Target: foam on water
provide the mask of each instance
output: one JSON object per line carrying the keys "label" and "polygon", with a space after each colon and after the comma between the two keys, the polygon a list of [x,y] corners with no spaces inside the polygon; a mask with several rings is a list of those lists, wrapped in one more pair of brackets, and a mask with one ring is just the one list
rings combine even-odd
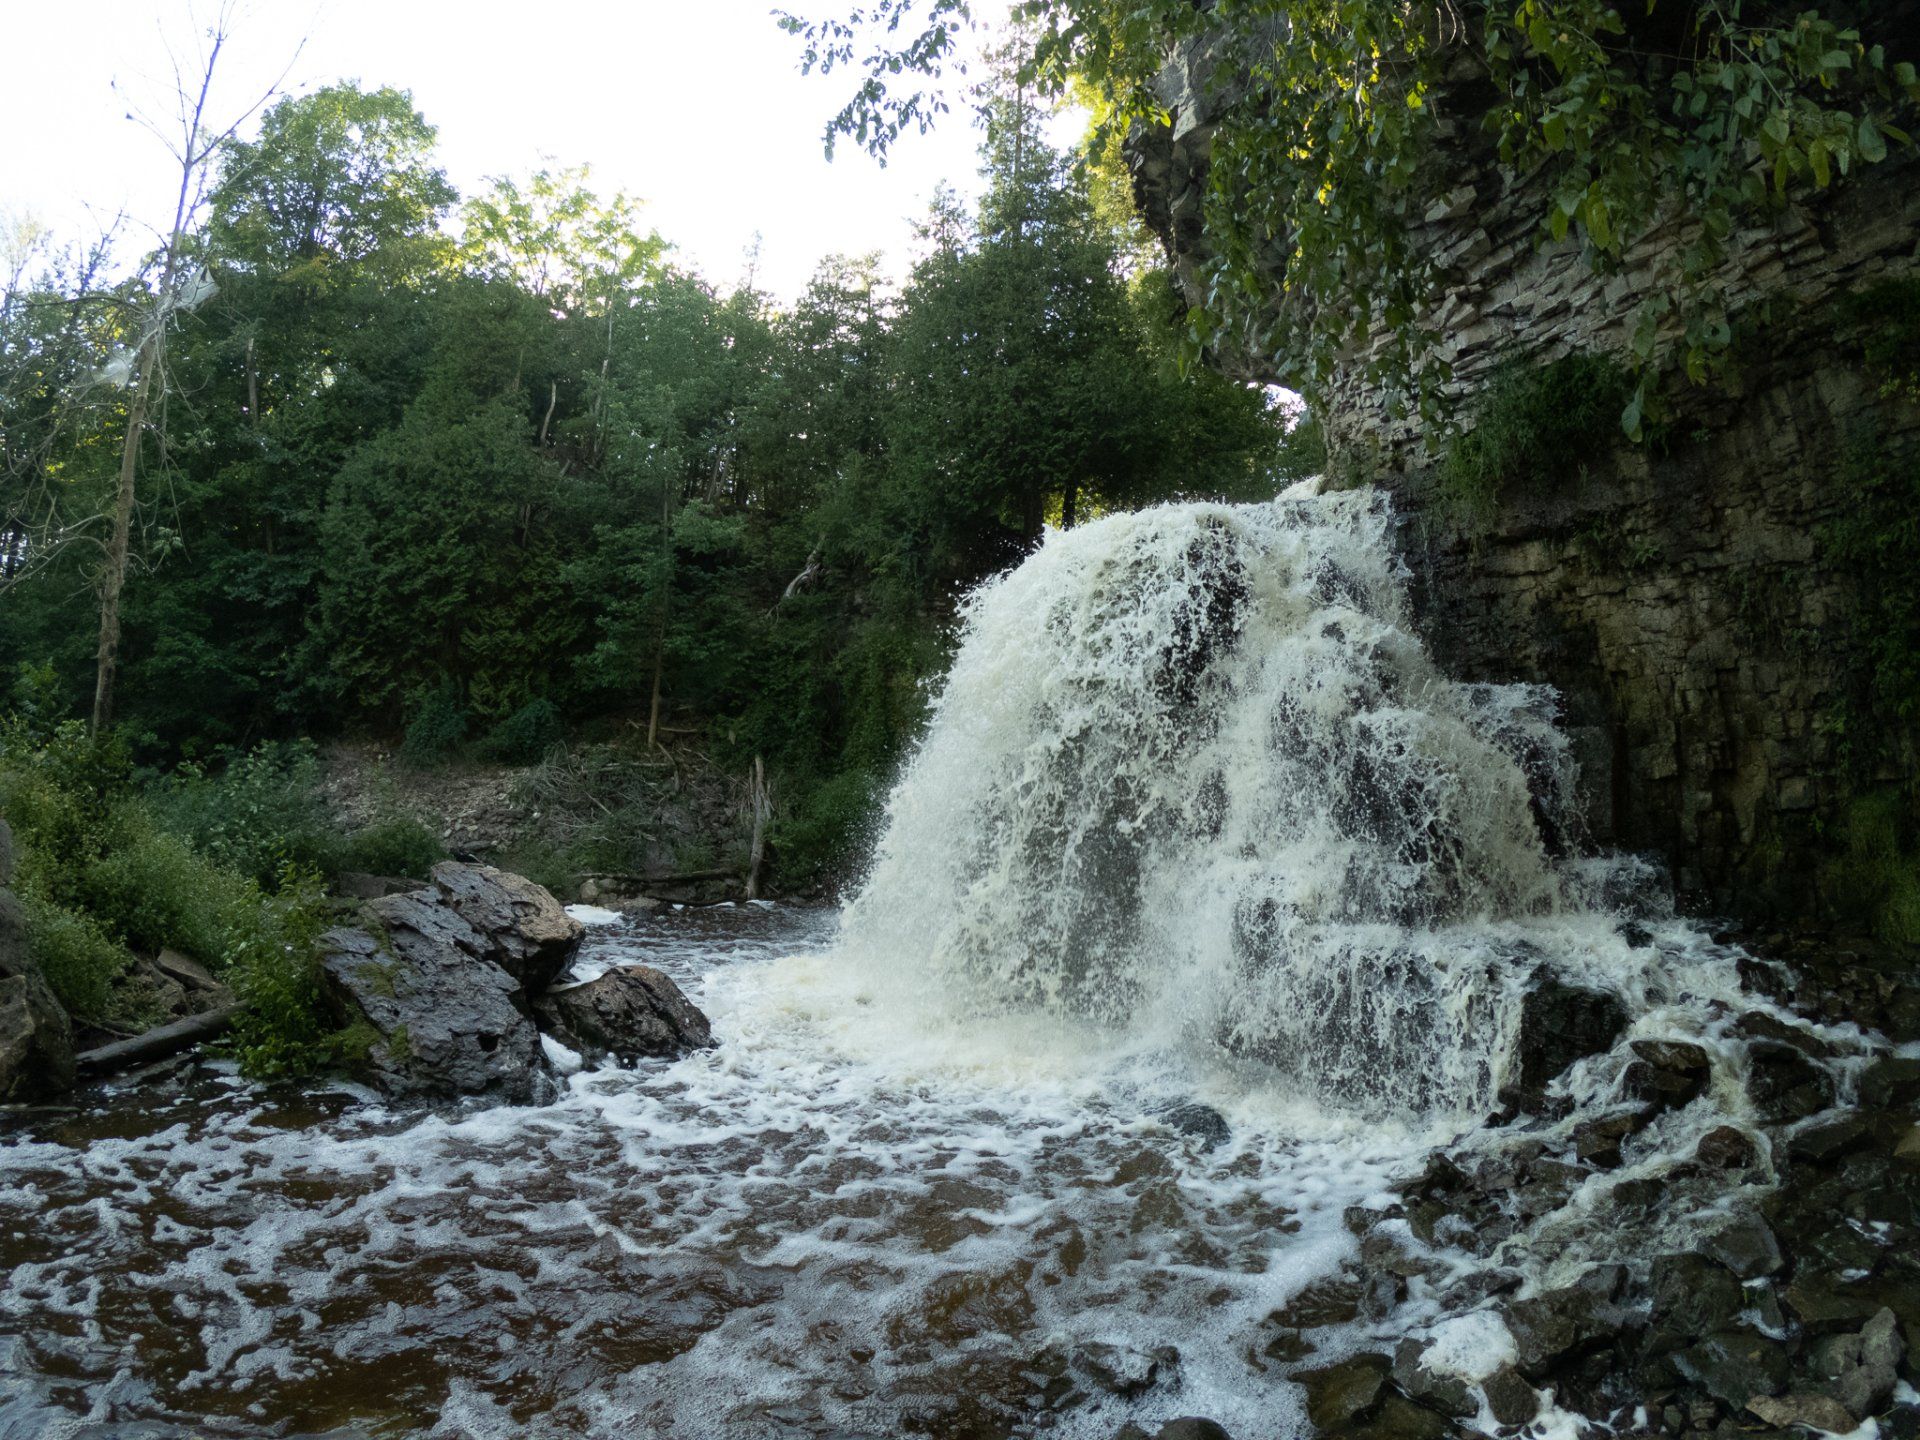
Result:
{"label": "foam on water", "polygon": [[[1542,969],[1620,994],[1641,1037],[1689,1038],[1728,1055],[1715,1014],[1739,995],[1733,955],[1644,900],[1658,888],[1633,862],[1576,858],[1575,776],[1546,691],[1449,683],[1409,634],[1383,507],[1354,495],[1250,507],[1180,506],[1110,518],[1059,536],[968,602],[961,648],[924,742],[894,793],[871,878],[843,917],[753,904],[625,918],[574,907],[593,927],[573,979],[639,959],[671,973],[712,1018],[719,1047],[665,1065],[573,1070],[552,1106],[398,1114],[363,1092],[287,1098],[205,1071],[182,1091],[36,1125],[0,1150],[0,1339],[15,1386],[0,1392],[0,1434],[806,1435],[1109,1436],[1120,1422],[1204,1412],[1250,1440],[1300,1432],[1299,1394],[1267,1354],[1271,1312],[1357,1254],[1346,1211],[1375,1208],[1435,1142],[1475,1131],[1510,1068],[1521,994]],[[1537,1287],[1606,1254],[1605,1189],[1658,1166],[1746,1102],[1730,1082],[1718,1098],[1669,1115],[1630,1145],[1625,1162],[1501,1253]],[[1389,1323],[1434,1338],[1431,1364],[1474,1377],[1504,1357],[1512,1339],[1487,1312],[1459,1316],[1417,1282]],[[1606,1104],[1625,1064],[1618,1053],[1583,1062],[1565,1084],[1577,1107]],[[1126,1399],[1101,1387],[1100,1356],[1128,1373],[1160,1365],[1155,1385]],[[1196,1104],[1225,1117],[1223,1144],[1169,1122]],[[1363,1322],[1319,1353],[1379,1342]],[[1645,927],[1631,942],[1616,923],[1626,904]]]}

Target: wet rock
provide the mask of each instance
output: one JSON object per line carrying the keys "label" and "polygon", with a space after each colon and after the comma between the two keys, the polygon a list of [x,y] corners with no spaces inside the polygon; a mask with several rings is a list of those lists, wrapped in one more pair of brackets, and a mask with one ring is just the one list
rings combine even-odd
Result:
{"label": "wet rock", "polygon": [[1445,1415],[1457,1418],[1470,1417],[1478,1413],[1478,1403],[1466,1382],[1455,1375],[1428,1369],[1421,1362],[1428,1348],[1424,1342],[1410,1338],[1401,1342],[1396,1352],[1391,1373],[1394,1383],[1410,1398]]}
{"label": "wet rock", "polygon": [[1698,1254],[1684,1253],[1657,1256],[1650,1267],[1651,1309],[1656,1344],[1681,1343],[1734,1326],[1746,1303],[1743,1288],[1734,1274],[1717,1262]]}
{"label": "wet rock", "polygon": [[1616,1267],[1599,1267],[1574,1285],[1508,1304],[1505,1319],[1515,1343],[1517,1368],[1528,1377],[1538,1378],[1561,1359],[1608,1341],[1637,1319],[1613,1301],[1622,1279]]}
{"label": "wet rock", "polygon": [[1486,1380],[1481,1387],[1489,1408],[1496,1420],[1504,1426],[1521,1426],[1531,1423],[1539,1413],[1539,1394],[1516,1369],[1507,1366]]}
{"label": "wet rock", "polygon": [[1831,1058],[1835,1052],[1830,1044],[1803,1026],[1793,1024],[1761,1011],[1751,1011],[1741,1015],[1732,1028],[1732,1034],[1747,1039],[1764,1039],[1788,1044],[1817,1059]]}
{"label": "wet rock", "polygon": [[40,1101],[71,1089],[75,1078],[73,1034],[69,1018],[28,953],[25,922],[14,895],[0,890],[0,1102],[16,1103]]}
{"label": "wet rock", "polygon": [[1144,1351],[1130,1346],[1094,1341],[1075,1346],[1070,1358],[1073,1367],[1099,1388],[1124,1398],[1131,1398],[1143,1393],[1173,1374],[1179,1363],[1179,1352],[1171,1346],[1156,1347],[1153,1351]]}
{"label": "wet rock", "polygon": [[1717,1262],[1741,1280],[1752,1280],[1777,1273],[1785,1265],[1782,1252],[1772,1228],[1759,1215],[1746,1215],[1714,1232],[1701,1245],[1702,1254]]}
{"label": "wet rock", "polygon": [[1231,1135],[1231,1128],[1223,1116],[1212,1107],[1197,1103],[1186,1103],[1173,1106],[1161,1113],[1159,1118],[1176,1132],[1194,1137],[1201,1141],[1203,1148],[1210,1150],[1227,1141]]}
{"label": "wet rock", "polygon": [[1748,1089],[1758,1112],[1771,1123],[1786,1123],[1805,1118],[1831,1106],[1835,1095],[1832,1077],[1796,1046],[1780,1041],[1761,1040],[1750,1043]]}
{"label": "wet rock", "polygon": [[1228,1432],[1214,1421],[1200,1417],[1180,1417],[1169,1422],[1158,1431],[1152,1440],[1233,1440]]}
{"label": "wet rock", "polygon": [[491,945],[430,890],[376,901],[366,907],[369,928],[338,927],[322,939],[322,981],[335,1011],[367,1037],[362,1069],[370,1080],[392,1094],[425,1097],[482,1096],[520,1103],[545,1096],[551,1085],[550,1071],[516,979],[486,957]]}
{"label": "wet rock", "polygon": [[1722,1125],[1701,1136],[1695,1151],[1695,1161],[1710,1170],[1729,1171],[1751,1168],[1760,1160],[1758,1145],[1750,1135],[1734,1126]]}
{"label": "wet rock", "polygon": [[1788,1154],[1796,1161],[1825,1165],[1862,1148],[1871,1141],[1871,1127],[1866,1117],[1858,1112],[1851,1112],[1793,1134],[1787,1143]]}
{"label": "wet rock", "polygon": [[1827,1337],[1814,1350],[1815,1372],[1823,1383],[1819,1387],[1845,1407],[1858,1420],[1879,1412],[1891,1398],[1899,1378],[1898,1368],[1906,1350],[1899,1320],[1891,1309],[1881,1308],[1858,1333]]}
{"label": "wet rock", "polygon": [[585,931],[547,890],[520,876],[488,866],[446,861],[432,867],[433,887],[446,905],[458,915],[485,941],[484,956],[512,976],[529,995],[538,994],[563,973],[578,951]]}
{"label": "wet rock", "polygon": [[1656,1111],[1680,1108],[1704,1093],[1710,1080],[1711,1068],[1706,1051],[1699,1046],[1684,1041],[1633,1041],[1631,1047],[1636,1057],[1627,1067],[1622,1076],[1622,1092],[1627,1098],[1647,1103]]}
{"label": "wet rock", "polygon": [[1293,1329],[1308,1329],[1324,1326],[1350,1323],[1359,1316],[1365,1287],[1360,1278],[1349,1273],[1317,1280],[1304,1287],[1268,1317],[1270,1323]]}
{"label": "wet rock", "polygon": [[1785,1305],[1809,1332],[1819,1334],[1855,1329],[1874,1317],[1884,1306],[1875,1289],[1812,1270],[1803,1264],[1782,1292]]}
{"label": "wet rock", "polygon": [[1745,1332],[1726,1331],[1714,1334],[1672,1357],[1676,1371],[1708,1394],[1736,1411],[1747,1407],[1753,1398],[1778,1395],[1786,1386],[1790,1364],[1784,1347],[1768,1338]]}
{"label": "wet rock", "polygon": [[1521,1006],[1517,1041],[1508,1079],[1509,1086],[1523,1093],[1537,1092],[1577,1061],[1612,1048],[1627,1024],[1627,1015],[1619,999],[1611,993],[1569,984],[1544,966],[1534,972]]}
{"label": "wet rock", "polygon": [[1857,1420],[1840,1403],[1825,1395],[1796,1393],[1779,1397],[1757,1396],[1750,1399],[1745,1408],[1767,1424],[1782,1429],[1798,1425],[1817,1431],[1847,1433],[1856,1428]]}
{"label": "wet rock", "polygon": [[1324,1431],[1336,1430],[1373,1413],[1387,1391],[1387,1379],[1393,1363],[1383,1354],[1363,1353],[1329,1366],[1298,1372],[1292,1378],[1306,1389],[1308,1417],[1315,1427]]}
{"label": "wet rock", "polygon": [[669,977],[653,967],[632,965],[616,968],[585,984],[549,991],[537,998],[533,1006],[543,1028],[564,1044],[592,1061],[611,1055],[628,1063],[646,1057],[666,1058],[714,1045],[708,1020]]}
{"label": "wet rock", "polygon": [[1389,1390],[1383,1397],[1378,1409],[1354,1435],[1357,1440],[1420,1440],[1440,1440],[1453,1433],[1453,1428],[1440,1413],[1412,1401],[1399,1393]]}
{"label": "wet rock", "polygon": [[1920,1104],[1920,1058],[1885,1056],[1874,1061],[1861,1076],[1858,1090],[1860,1103],[1863,1109],[1880,1112],[1910,1109]]}
{"label": "wet rock", "polygon": [[1574,1128],[1571,1138],[1576,1155],[1583,1161],[1605,1169],[1621,1163],[1624,1142],[1646,1129],[1654,1117],[1650,1108],[1641,1106],[1583,1122]]}

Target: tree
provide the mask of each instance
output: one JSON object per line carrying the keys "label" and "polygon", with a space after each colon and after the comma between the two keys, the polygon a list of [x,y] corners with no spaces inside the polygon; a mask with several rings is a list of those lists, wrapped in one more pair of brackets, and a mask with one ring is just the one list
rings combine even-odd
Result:
{"label": "tree", "polygon": [[[1109,152],[1114,133],[1164,117],[1159,72],[1173,51],[1205,52],[1212,139],[1205,210],[1206,300],[1185,317],[1190,354],[1223,343],[1256,357],[1293,386],[1320,390],[1352,343],[1383,327],[1395,343],[1383,378],[1403,384],[1432,416],[1444,367],[1417,318],[1436,285],[1435,260],[1409,240],[1429,205],[1437,152],[1476,132],[1488,136],[1511,180],[1526,181],[1542,241],[1578,236],[1590,264],[1611,267],[1643,232],[1683,215],[1702,221],[1678,274],[1639,318],[1640,388],[1622,420],[1632,432],[1658,370],[1677,361],[1697,381],[1708,378],[1731,342],[1726,303],[1714,280],[1729,237],[1805,192],[1883,159],[1920,101],[1911,5],[1837,1],[1818,8],[1766,0],[1473,0],[1435,7],[1394,0],[1263,0],[1208,6],[1184,0],[1024,0],[1015,12],[1038,32],[1026,73],[1055,94],[1080,86],[1104,121],[1093,149]],[[862,49],[859,9],[826,21],[781,20],[805,42],[804,68],[865,70],[858,92],[828,127],[882,152],[931,107],[927,92],[968,13],[964,0],[896,0],[883,8],[889,41]]]}
{"label": "tree", "polygon": [[265,114],[257,139],[227,146],[212,200],[208,242],[228,266],[271,277],[281,285],[325,292],[356,271],[370,272],[389,285],[416,279],[443,263],[446,247],[436,224],[457,196],[432,158],[436,134],[405,92],[388,87],[368,92],[347,81],[279,102]]}
{"label": "tree", "polygon": [[96,734],[111,724],[121,635],[121,600],[127,577],[140,455],[158,399],[166,394],[165,355],[168,332],[179,316],[196,308],[213,291],[210,279],[191,265],[188,252],[189,229],[202,205],[213,160],[246,120],[272,97],[278,82],[223,129],[214,130],[206,112],[219,56],[231,33],[232,8],[224,5],[206,34],[197,76],[187,81],[176,63],[175,128],[171,133],[150,122],[148,127],[166,144],[178,167],[179,178],[172,224],[151,265],[158,274],[151,299],[133,326],[132,385],[109,534],[99,576],[100,621],[91,727]]}

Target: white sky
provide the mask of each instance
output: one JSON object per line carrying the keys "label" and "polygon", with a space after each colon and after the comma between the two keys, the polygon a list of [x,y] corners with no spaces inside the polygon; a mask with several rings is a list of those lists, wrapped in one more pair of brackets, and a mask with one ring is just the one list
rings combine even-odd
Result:
{"label": "white sky", "polygon": [[[284,67],[303,33],[309,38],[288,80],[295,91],[345,78],[406,89],[439,134],[439,161],[464,195],[491,175],[588,162],[600,193],[624,190],[646,202],[645,216],[694,266],[723,287],[739,280],[754,233],[762,234],[758,283],[785,298],[797,294],[823,255],[881,250],[896,275],[909,263],[910,226],[942,179],[973,193],[977,136],[959,103],[932,135],[904,138],[887,168],[844,143],[830,164],[819,140],[825,123],[852,91],[850,74],[800,76],[800,43],[777,29],[768,0],[251,0],[220,63],[213,116],[220,125],[253,100]],[[0,210],[31,213],[65,238],[84,240],[121,208],[147,227],[129,238],[140,246],[171,217],[171,162],[158,141],[124,117],[131,98],[167,115],[172,91],[165,39],[193,64],[191,14],[210,17],[217,0],[2,0],[0,3]],[[812,17],[847,9],[847,0],[787,0],[787,8]],[[1008,0],[975,0],[975,15],[1004,17]]]}

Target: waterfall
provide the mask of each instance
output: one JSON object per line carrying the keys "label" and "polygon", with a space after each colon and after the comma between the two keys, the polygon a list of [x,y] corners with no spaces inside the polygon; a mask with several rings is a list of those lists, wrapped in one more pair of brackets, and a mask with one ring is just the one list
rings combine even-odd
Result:
{"label": "waterfall", "polygon": [[1546,971],[1594,988],[1630,989],[1648,980],[1599,898],[1614,867],[1571,858],[1580,843],[1575,771],[1547,688],[1457,683],[1440,674],[1409,627],[1404,571],[1391,548],[1385,499],[1349,492],[1255,505],[1177,504],[1105,518],[1049,537],[1028,561],[982,586],[964,604],[960,647],[923,741],[891,796],[870,875],[844,916],[844,951],[968,1006],[1061,1013],[1272,1070],[1318,1105],[1346,1112],[1472,1121],[1489,1111],[1511,1063],[1525,987]]}

